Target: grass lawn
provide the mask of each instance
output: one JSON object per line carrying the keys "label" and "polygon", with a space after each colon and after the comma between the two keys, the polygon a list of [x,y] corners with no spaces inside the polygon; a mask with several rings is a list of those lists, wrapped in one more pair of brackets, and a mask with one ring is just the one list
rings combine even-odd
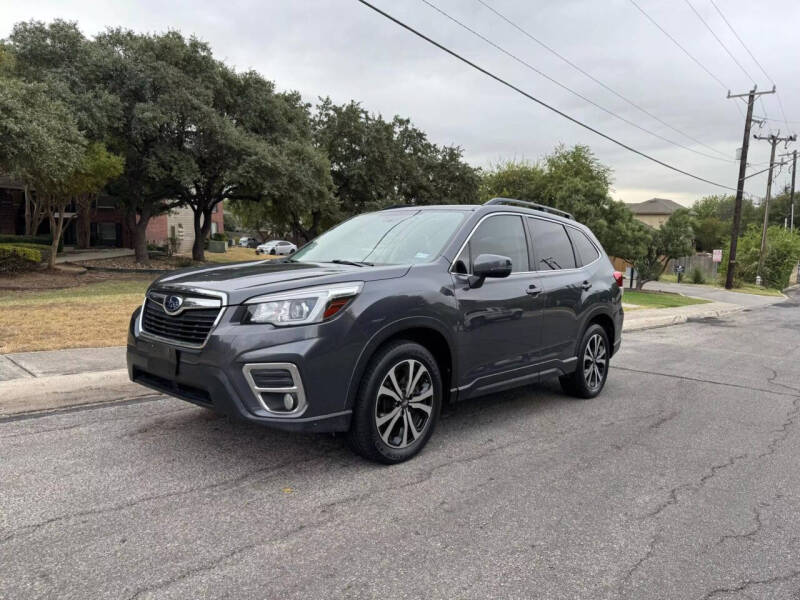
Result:
{"label": "grass lawn", "polygon": [[26,292],[8,291],[0,293],[0,353],[68,348],[125,345],[130,314],[142,303],[144,292],[153,277],[142,278],[92,283],[72,288]]}
{"label": "grass lawn", "polygon": [[[109,278],[105,281],[82,283],[78,274],[77,286],[73,280],[70,287],[26,291],[0,290],[0,354],[16,352],[85,347],[100,347],[125,345],[130,314],[142,303],[145,290],[156,275],[151,274]],[[276,258],[256,254],[254,249],[233,247],[224,254],[206,253],[207,263],[219,263]]]}
{"label": "grass lawn", "polygon": [[229,247],[225,253],[214,253],[206,251],[205,256],[206,262],[217,263],[234,262],[239,261],[268,260],[278,258],[278,256],[264,255],[256,255],[255,249],[233,246],[235,247]]}
{"label": "grass lawn", "polygon": [[623,302],[637,305],[642,308],[666,308],[698,304],[709,303],[709,300],[688,297],[675,294],[632,290],[625,289],[623,297]]}

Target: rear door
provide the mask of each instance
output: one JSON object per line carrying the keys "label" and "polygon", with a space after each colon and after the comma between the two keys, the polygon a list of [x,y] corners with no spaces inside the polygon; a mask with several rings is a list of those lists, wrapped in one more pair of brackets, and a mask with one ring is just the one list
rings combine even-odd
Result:
{"label": "rear door", "polygon": [[591,283],[584,281],[582,269],[579,268],[580,258],[577,259],[566,227],[559,222],[528,216],[527,220],[532,244],[535,263],[533,267],[541,278],[543,289],[543,306],[541,336],[541,368],[545,370],[557,366],[559,362],[574,357],[585,288]]}
{"label": "rear door", "polygon": [[[458,349],[462,375],[460,385],[470,386],[470,393],[490,388],[499,382],[507,380],[509,371],[516,371],[515,376],[525,376],[539,360],[540,324],[542,312],[541,287],[535,274],[531,273],[528,237],[522,215],[499,214],[487,217],[476,227],[454,264],[454,280],[461,321]],[[480,287],[469,288],[465,274],[471,273],[471,263],[480,254],[495,254],[509,257],[512,262],[512,272],[507,278],[486,278]]]}

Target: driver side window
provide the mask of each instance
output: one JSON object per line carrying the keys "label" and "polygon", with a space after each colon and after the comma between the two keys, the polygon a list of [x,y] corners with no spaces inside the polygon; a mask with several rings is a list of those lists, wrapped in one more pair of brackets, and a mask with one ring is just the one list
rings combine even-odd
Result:
{"label": "driver side window", "polygon": [[473,232],[469,241],[454,264],[454,272],[466,274],[472,272],[472,261],[481,254],[493,254],[509,257],[512,262],[512,272],[522,272],[530,270],[528,260],[528,250],[525,232],[521,216],[513,215],[499,215],[487,217]]}

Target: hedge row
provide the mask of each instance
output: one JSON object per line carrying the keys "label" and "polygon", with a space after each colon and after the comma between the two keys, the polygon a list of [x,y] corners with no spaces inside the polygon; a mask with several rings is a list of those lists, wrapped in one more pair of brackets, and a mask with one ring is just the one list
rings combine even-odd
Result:
{"label": "hedge row", "polygon": [[0,243],[0,257],[4,256],[15,255],[25,260],[35,263],[41,263],[49,260],[50,252],[50,247],[42,245],[25,243],[19,244]]}
{"label": "hedge row", "polygon": [[[31,244],[47,246],[52,246],[52,237],[49,235],[40,235],[32,236],[18,235],[0,234],[0,244]],[[63,238],[59,244],[58,252],[63,251]]]}

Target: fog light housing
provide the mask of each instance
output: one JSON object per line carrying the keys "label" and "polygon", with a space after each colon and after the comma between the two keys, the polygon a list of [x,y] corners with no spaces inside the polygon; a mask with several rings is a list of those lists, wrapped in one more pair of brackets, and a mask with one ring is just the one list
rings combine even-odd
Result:
{"label": "fog light housing", "polygon": [[283,417],[296,417],[303,413],[307,407],[305,395],[299,371],[293,363],[252,363],[244,365],[242,371],[246,381],[261,408],[272,416]]}

